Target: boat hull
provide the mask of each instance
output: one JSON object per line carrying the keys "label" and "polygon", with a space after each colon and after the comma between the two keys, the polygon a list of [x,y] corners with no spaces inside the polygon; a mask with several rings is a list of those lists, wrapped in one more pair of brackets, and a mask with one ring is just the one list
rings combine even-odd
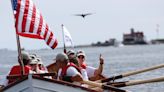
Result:
{"label": "boat hull", "polygon": [[30,75],[28,77],[24,78],[23,79],[11,84],[4,88],[3,89],[2,91],[5,92],[97,92],[97,91],[83,87],[76,85],[66,82],[62,81],[54,80],[43,78],[38,77]]}

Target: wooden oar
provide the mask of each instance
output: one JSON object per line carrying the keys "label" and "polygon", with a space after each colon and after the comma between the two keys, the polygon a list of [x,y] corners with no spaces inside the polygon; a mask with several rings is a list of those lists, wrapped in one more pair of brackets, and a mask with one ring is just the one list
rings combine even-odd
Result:
{"label": "wooden oar", "polygon": [[114,84],[111,83],[110,85],[117,87],[122,87],[129,86],[142,84],[149,83],[160,82],[164,82],[164,75],[163,77],[153,78],[154,79],[140,80],[136,80],[124,82],[112,83]]}
{"label": "wooden oar", "polygon": [[[53,76],[57,74],[55,73],[39,73],[37,74],[31,74],[33,75],[42,76],[40,77],[47,76]],[[25,75],[21,76],[23,75],[13,75],[7,76],[7,79],[14,79],[22,77],[27,77],[28,75],[27,74]]]}
{"label": "wooden oar", "polygon": [[84,80],[80,83],[84,83],[92,86],[99,87],[103,89],[106,89],[117,92],[128,92],[126,91],[121,89],[108,85],[104,85],[101,83],[97,83],[90,81],[86,81]]}
{"label": "wooden oar", "polygon": [[142,70],[137,70],[125,73],[115,76],[109,77],[109,78],[97,81],[98,82],[103,82],[101,83],[106,82],[113,80],[118,79],[132,75],[141,73],[146,72],[152,70],[153,70],[164,67],[164,64],[160,64],[160,65],[153,66],[148,68],[140,69]]}

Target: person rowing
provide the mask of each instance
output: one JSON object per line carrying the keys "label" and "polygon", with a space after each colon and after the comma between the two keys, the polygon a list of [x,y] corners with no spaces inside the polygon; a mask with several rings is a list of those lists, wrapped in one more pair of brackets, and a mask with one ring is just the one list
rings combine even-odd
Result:
{"label": "person rowing", "polygon": [[76,57],[76,54],[74,50],[70,50],[66,53],[69,59],[69,62],[71,62],[75,64],[75,65],[79,67],[79,65],[78,61]]}
{"label": "person rowing", "polygon": [[83,81],[83,80],[80,69],[74,64],[70,62],[69,61],[68,56],[67,55],[63,53],[59,53],[58,55],[57,53],[56,59],[56,63],[59,68],[60,68],[58,72],[58,76],[57,79],[62,80],[69,82],[78,82]]}
{"label": "person rowing", "polygon": [[74,50],[70,50],[66,53],[69,59],[74,58],[76,54]]}
{"label": "person rowing", "polygon": [[[69,59],[70,64],[71,63],[74,63],[80,70],[81,74],[83,78],[83,80],[84,80],[88,81],[89,79],[87,73],[87,71],[81,67],[80,68],[79,63],[77,59],[76,54],[74,50],[70,50],[66,53]],[[88,85],[83,84],[82,86],[88,87]]]}
{"label": "person rowing", "polygon": [[100,67],[96,68],[86,65],[86,60],[85,62],[86,57],[85,52],[81,50],[79,50],[76,55],[77,55],[77,58],[79,63],[79,67],[80,67],[86,70],[87,74],[89,79],[94,81],[98,79],[96,78],[101,75],[103,70],[104,59],[103,59],[101,55],[100,56],[99,60],[100,60],[99,66]]}
{"label": "person rowing", "polygon": [[[31,58],[29,53],[24,51],[23,50],[21,54],[23,61],[24,67],[23,67],[25,71],[25,75],[27,75],[31,73],[33,73],[33,72],[29,64],[31,62]],[[9,73],[9,76],[16,75],[20,76],[21,75],[21,71],[19,70],[21,70],[21,66],[20,65],[16,65],[12,67]],[[10,79],[8,80],[8,84],[12,83],[21,78],[18,77],[17,79]],[[19,60],[19,59],[18,58],[18,60]]]}
{"label": "person rowing", "polygon": [[[58,54],[57,54],[56,58],[56,62],[57,66],[61,67],[60,68],[58,72],[58,76],[57,79],[62,80],[73,83],[77,85],[83,86],[84,87],[88,87],[86,88],[90,87],[86,84],[81,83],[85,80],[86,81],[88,81],[87,71],[86,73],[85,69],[81,69],[73,63],[71,62],[69,62],[69,60],[68,56],[64,53],[60,53]],[[102,89],[100,88],[95,87],[91,89],[96,90],[102,91]]]}
{"label": "person rowing", "polygon": [[41,57],[35,54],[30,54],[31,60],[30,64],[32,68],[32,70],[36,72],[37,73],[48,73],[47,68],[46,70],[46,66],[45,68],[44,65],[41,59]]}

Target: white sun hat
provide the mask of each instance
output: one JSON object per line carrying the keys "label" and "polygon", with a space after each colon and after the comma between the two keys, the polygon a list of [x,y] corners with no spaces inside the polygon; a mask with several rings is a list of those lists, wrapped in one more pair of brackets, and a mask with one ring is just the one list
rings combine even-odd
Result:
{"label": "white sun hat", "polygon": [[77,51],[77,56],[85,56],[85,52],[81,50]]}
{"label": "white sun hat", "polygon": [[30,54],[31,60],[30,64],[37,64],[38,62],[38,61],[35,55],[31,54],[31,56]]}
{"label": "white sun hat", "polygon": [[42,60],[40,60],[42,59],[37,57],[36,60],[37,58],[38,63],[36,64],[43,64]]}

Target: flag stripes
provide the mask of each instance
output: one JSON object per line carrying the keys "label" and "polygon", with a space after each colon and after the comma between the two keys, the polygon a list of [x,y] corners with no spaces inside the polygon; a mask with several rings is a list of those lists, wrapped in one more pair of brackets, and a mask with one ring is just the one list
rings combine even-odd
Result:
{"label": "flag stripes", "polygon": [[12,2],[15,18],[15,25],[17,34],[25,37],[40,39],[44,39],[47,45],[49,45],[53,50],[57,45],[57,40],[54,36],[48,25],[43,18],[43,17],[32,1],[33,0],[11,0]]}

